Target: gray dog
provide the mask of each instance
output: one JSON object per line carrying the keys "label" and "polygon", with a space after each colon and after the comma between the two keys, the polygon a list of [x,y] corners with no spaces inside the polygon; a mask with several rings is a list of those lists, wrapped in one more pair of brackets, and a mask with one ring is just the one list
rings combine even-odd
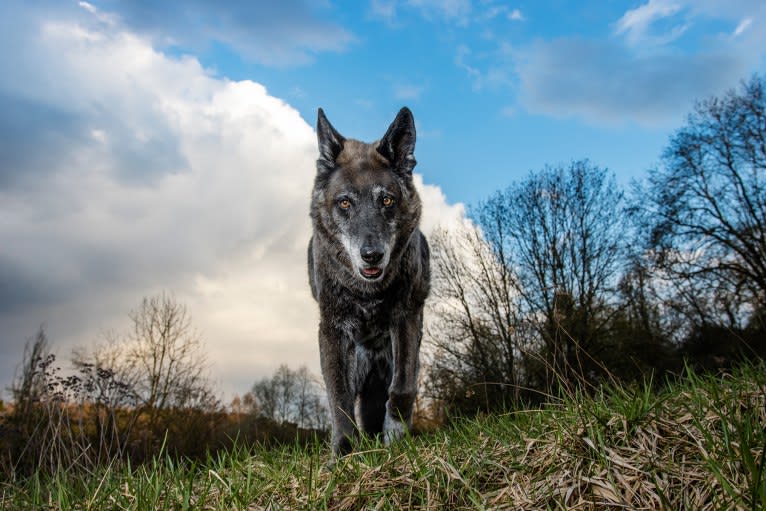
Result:
{"label": "gray dog", "polygon": [[340,136],[319,108],[317,126],[319,157],[311,204],[313,235],[308,246],[308,267],[311,290],[320,307],[319,343],[321,363],[332,419],[332,448],[335,456],[349,453],[357,429],[374,435],[382,434],[386,444],[402,436],[411,426],[413,405],[417,391],[418,357],[422,334],[423,308],[430,286],[429,247],[418,227],[422,204],[413,184],[415,133],[414,119],[409,109],[403,107],[380,141],[369,144]]}

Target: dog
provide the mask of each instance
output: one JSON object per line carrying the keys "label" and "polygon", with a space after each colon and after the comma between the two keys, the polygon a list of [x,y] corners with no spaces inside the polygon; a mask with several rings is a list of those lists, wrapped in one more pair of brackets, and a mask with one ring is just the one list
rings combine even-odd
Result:
{"label": "dog", "polygon": [[424,304],[430,289],[430,255],[427,240],[419,229],[422,205],[413,183],[414,155],[416,132],[412,113],[404,106],[379,142],[368,143],[344,138],[328,121],[322,109],[318,109],[317,130],[319,155],[310,208],[313,232],[308,249],[308,272],[311,291],[320,308],[319,341],[320,361],[330,409],[332,429],[331,441],[333,458],[349,453],[358,432],[381,437],[386,445],[410,431],[417,384]]}

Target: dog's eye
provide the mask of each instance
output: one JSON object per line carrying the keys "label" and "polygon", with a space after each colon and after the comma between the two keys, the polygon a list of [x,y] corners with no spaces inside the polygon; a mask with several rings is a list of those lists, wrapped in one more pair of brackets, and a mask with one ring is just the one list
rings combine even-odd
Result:
{"label": "dog's eye", "polygon": [[343,198],[345,199],[341,199],[338,201],[338,205],[341,209],[345,210],[348,210],[351,206],[352,205],[349,199]]}
{"label": "dog's eye", "polygon": [[383,206],[386,207],[391,207],[394,203],[394,199],[390,196],[384,196],[382,202]]}

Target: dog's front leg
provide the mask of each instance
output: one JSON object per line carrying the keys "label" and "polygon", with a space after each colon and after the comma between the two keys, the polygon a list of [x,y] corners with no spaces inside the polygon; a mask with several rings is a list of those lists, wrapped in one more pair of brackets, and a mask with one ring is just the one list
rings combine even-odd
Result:
{"label": "dog's front leg", "polygon": [[349,366],[355,361],[354,343],[339,329],[323,323],[320,326],[319,340],[320,348],[320,359],[330,410],[332,422],[332,449],[334,456],[340,456],[351,451],[351,442],[356,430],[354,422],[354,402],[355,392],[353,388],[352,374],[354,368]]}
{"label": "dog's front leg", "polygon": [[419,364],[418,360],[422,328],[422,306],[416,313],[399,317],[391,331],[393,366],[393,375],[389,391],[383,428],[384,440],[386,445],[399,438],[412,426],[412,412],[417,390],[417,379]]}

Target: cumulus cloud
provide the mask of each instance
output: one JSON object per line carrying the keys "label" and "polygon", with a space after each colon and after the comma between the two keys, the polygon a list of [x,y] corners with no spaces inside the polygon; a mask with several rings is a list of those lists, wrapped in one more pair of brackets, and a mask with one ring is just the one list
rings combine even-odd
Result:
{"label": "cumulus cloud", "polygon": [[[195,58],[170,56],[154,48],[152,38],[134,31],[96,8],[43,15],[28,10],[25,28],[1,33],[2,48],[18,48],[18,52],[1,51],[4,67],[19,72],[0,74],[0,235],[0,381],[8,382],[21,354],[22,343],[43,321],[55,345],[63,350],[94,341],[105,329],[125,329],[128,313],[145,296],[167,288],[188,305],[194,321],[206,340],[214,375],[228,392],[242,391],[280,363],[305,364],[318,372],[316,341],[317,313],[306,282],[305,251],[310,232],[308,205],[316,155],[316,135],[297,111],[255,82],[219,79],[203,69]],[[437,187],[421,184],[428,224],[463,213],[460,206],[449,206]]]}

